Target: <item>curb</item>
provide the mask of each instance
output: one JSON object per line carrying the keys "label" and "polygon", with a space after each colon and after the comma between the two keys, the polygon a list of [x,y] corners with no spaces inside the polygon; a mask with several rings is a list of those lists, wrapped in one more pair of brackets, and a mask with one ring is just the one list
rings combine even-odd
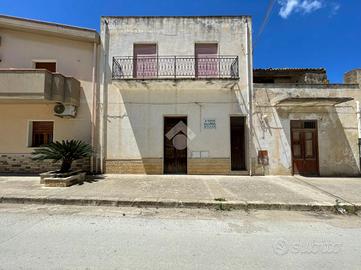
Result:
{"label": "curb", "polygon": [[38,197],[9,197],[0,197],[0,203],[19,204],[40,204],[63,205],[90,206],[101,206],[124,207],[136,207],[140,208],[144,207],[163,208],[197,208],[223,210],[243,210],[247,211],[252,210],[275,210],[298,211],[323,211],[327,212],[338,213],[338,209],[342,208],[348,213],[353,214],[361,210],[361,205],[341,204],[336,205],[330,204],[292,204],[282,203],[278,202],[274,203],[255,202],[233,201],[226,201],[222,202],[205,200],[197,201],[160,200],[150,199],[146,200],[142,199],[127,200],[111,199],[74,198],[60,198]]}

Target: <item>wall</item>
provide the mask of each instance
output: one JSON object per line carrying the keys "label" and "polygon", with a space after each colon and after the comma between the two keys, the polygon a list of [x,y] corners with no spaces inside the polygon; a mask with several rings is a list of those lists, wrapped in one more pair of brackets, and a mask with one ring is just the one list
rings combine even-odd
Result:
{"label": "wall", "polygon": [[361,85],[361,69],[355,69],[348,72],[344,75],[344,82],[353,84],[352,83]]}
{"label": "wall", "polygon": [[[105,82],[102,87],[104,102],[107,106],[102,124],[107,132],[104,139],[107,172],[128,173],[162,173],[163,141],[163,117],[177,115],[188,116],[188,128],[193,131],[195,136],[188,144],[188,158],[192,151],[208,151],[209,156],[202,161],[189,159],[188,164],[188,173],[211,173],[210,166],[214,168],[213,173],[225,174],[230,173],[230,126],[229,121],[230,115],[247,115],[248,109],[248,92],[249,80],[247,76],[246,20],[250,23],[250,17],[206,17],[124,18],[104,17],[102,21],[103,52],[105,56],[102,63],[105,67],[103,77]],[[112,56],[129,56],[133,54],[133,43],[157,43],[159,55],[183,55],[190,56],[194,55],[194,47],[196,42],[218,42],[219,55],[239,55],[239,64],[240,76],[239,80],[207,80],[203,79],[155,80],[111,80],[111,74]],[[203,119],[216,119],[217,126],[216,130],[205,130],[201,127]]]}
{"label": "wall", "polygon": [[[361,100],[361,91],[357,85],[284,85],[256,84],[254,90],[254,98],[255,102],[254,113],[254,131],[252,155],[256,158],[258,150],[268,150],[269,158],[269,166],[261,166],[254,157],[253,164],[256,174],[285,175],[292,174],[292,161],[290,141],[290,120],[318,120],[319,171],[321,176],[350,176],[359,175],[360,171],[359,166],[358,134],[357,129],[356,106],[356,100]],[[353,97],[354,100],[334,106],[322,106],[322,104],[313,106],[306,106],[286,107],[276,108],[272,102],[277,98],[289,95],[303,97]]]}
{"label": "wall", "polygon": [[[28,120],[54,120],[55,124],[54,139],[58,140],[65,139],[79,139],[90,143],[91,125],[92,91],[92,68],[93,44],[87,42],[64,39],[56,37],[11,30],[0,29],[0,35],[2,39],[0,49],[0,68],[34,68],[33,64],[33,60],[55,60],[57,64],[57,72],[67,76],[71,76],[79,80],[81,84],[81,89],[80,104],[77,117],[73,119],[63,119],[54,117],[52,112],[54,104],[48,103],[18,103],[16,104],[2,101],[0,105],[0,154],[13,154],[16,160],[17,154],[24,154],[28,157],[32,150],[27,146],[28,126]],[[22,163],[22,157],[17,163]],[[0,156],[0,160],[3,161],[4,157]],[[10,88],[8,92],[12,92]]]}

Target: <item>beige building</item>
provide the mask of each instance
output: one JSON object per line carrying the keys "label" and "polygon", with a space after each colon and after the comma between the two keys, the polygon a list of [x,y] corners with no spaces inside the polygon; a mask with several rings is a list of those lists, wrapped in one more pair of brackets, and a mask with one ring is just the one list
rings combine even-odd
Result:
{"label": "beige building", "polygon": [[[355,70],[345,74],[345,84],[329,84],[325,69],[270,69],[266,70],[258,69],[254,71],[254,134],[253,138],[255,174],[286,175],[295,174],[329,176],[354,176],[360,174],[360,153],[359,149],[360,127],[360,113],[357,104],[361,99],[360,78],[361,70]],[[267,154],[266,158],[262,159],[262,154]]]}
{"label": "beige building", "polygon": [[[30,154],[35,147],[51,141],[67,139],[78,139],[90,143],[94,143],[93,139],[95,131],[92,127],[95,120],[95,107],[93,103],[95,99],[97,55],[99,37],[96,31],[87,29],[5,16],[0,16],[0,160],[0,173],[31,173],[45,171],[55,166],[46,162],[35,162],[30,159]],[[91,165],[90,160],[79,161],[76,166],[89,170]]]}

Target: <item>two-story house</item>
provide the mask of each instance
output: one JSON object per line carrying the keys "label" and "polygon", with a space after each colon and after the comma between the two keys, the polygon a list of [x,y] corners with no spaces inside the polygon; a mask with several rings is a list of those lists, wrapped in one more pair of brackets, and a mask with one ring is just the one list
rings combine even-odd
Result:
{"label": "two-story house", "polygon": [[[0,173],[37,173],[56,168],[57,165],[50,162],[36,162],[31,159],[31,153],[35,147],[57,140],[70,139],[78,139],[94,145],[95,139],[95,114],[96,80],[99,36],[96,31],[82,28],[13,17],[0,16]],[[95,159],[78,161],[74,166],[88,170],[95,170]]]}
{"label": "two-story house", "polygon": [[250,170],[250,137],[252,89],[252,69],[251,18],[247,16],[209,16],[205,17],[101,17],[101,32],[102,48],[100,64],[101,76],[99,126],[102,133],[100,140],[102,151],[101,156],[104,160],[104,172],[109,173],[186,174],[248,174]]}

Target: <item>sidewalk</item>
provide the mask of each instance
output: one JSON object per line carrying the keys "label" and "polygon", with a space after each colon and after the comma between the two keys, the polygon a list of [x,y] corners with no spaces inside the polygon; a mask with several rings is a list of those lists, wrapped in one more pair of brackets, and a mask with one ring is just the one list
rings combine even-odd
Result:
{"label": "sidewalk", "polygon": [[261,177],[255,176],[169,176],[159,175],[155,176],[137,175],[106,175],[87,179],[89,180],[83,184],[65,188],[46,188],[39,184],[39,177],[10,177],[4,176],[0,177],[0,198],[2,203],[20,203],[94,205],[152,207],[182,207],[205,208],[215,208],[223,210],[230,208],[237,209],[274,209],[307,211],[308,210],[318,210],[333,211],[340,207],[352,212],[361,210],[361,178],[312,178],[285,176],[265,176]]}

